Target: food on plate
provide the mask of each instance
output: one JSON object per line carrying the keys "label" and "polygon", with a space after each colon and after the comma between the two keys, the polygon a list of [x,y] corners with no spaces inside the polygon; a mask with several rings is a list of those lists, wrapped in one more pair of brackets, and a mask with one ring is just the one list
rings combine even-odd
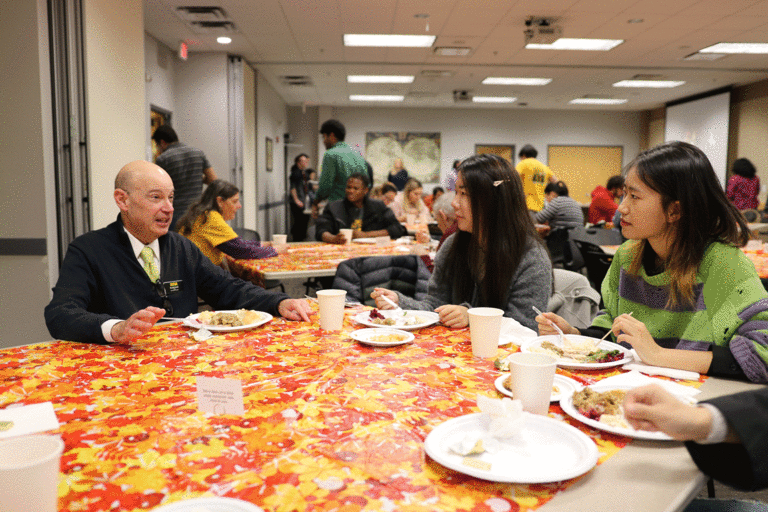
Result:
{"label": "food on plate", "polygon": [[[512,392],[511,375],[503,381],[503,387]],[[560,388],[556,385],[553,384],[552,389],[552,394],[555,395],[559,394],[561,392]]]}
{"label": "food on plate", "polygon": [[198,315],[197,319],[201,324],[211,326],[220,326],[237,327],[256,323],[261,317],[261,313],[251,310],[241,309],[235,312],[222,312],[204,311]]}
{"label": "food on plate", "polygon": [[468,433],[460,438],[449,446],[452,451],[460,455],[464,456],[478,454],[485,452],[487,450],[484,446],[482,435],[475,433]]}
{"label": "food on plate", "polygon": [[626,394],[626,390],[612,390],[604,392],[598,392],[586,387],[581,390],[574,393],[572,399],[573,406],[577,409],[579,413],[588,418],[597,421],[616,427],[623,428],[631,428],[624,418],[622,403]]}
{"label": "food on plate", "polygon": [[553,356],[559,359],[564,359],[580,363],[604,363],[618,361],[624,359],[624,354],[619,350],[607,350],[598,348],[599,340],[583,339],[576,339],[565,336],[563,340],[563,346],[558,346],[549,341],[542,342],[540,346],[532,346],[530,349],[531,352],[541,353]]}
{"label": "food on plate", "polygon": [[369,315],[369,320],[372,324],[391,326],[402,326],[417,325],[425,322],[422,318],[412,315],[409,316],[405,311],[401,317],[390,317],[388,318],[381,314],[377,309],[372,309]]}
{"label": "food on plate", "polygon": [[391,343],[400,342],[406,340],[407,336],[399,334],[384,334],[380,335],[374,335],[369,337],[369,341],[380,343]]}

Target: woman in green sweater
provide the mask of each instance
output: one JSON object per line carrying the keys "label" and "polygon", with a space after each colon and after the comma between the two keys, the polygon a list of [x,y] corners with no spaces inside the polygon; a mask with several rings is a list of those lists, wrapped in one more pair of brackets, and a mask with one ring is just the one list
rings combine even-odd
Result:
{"label": "woman in green sweater", "polygon": [[[581,334],[600,338],[611,329],[617,342],[631,344],[645,364],[768,383],[768,296],[753,265],[740,249],[749,239],[749,230],[743,218],[726,197],[706,156],[696,147],[683,142],[669,142],[641,153],[628,167],[624,199],[620,207],[622,232],[629,240],[618,249],[601,288],[605,308]],[[537,317],[540,335],[554,334],[553,321],[566,333],[579,334],[577,330],[555,314],[546,313]]]}

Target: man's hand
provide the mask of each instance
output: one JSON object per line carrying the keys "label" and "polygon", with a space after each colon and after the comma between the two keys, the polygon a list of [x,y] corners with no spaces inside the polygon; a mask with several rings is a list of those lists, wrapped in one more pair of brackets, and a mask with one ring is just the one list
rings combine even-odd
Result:
{"label": "man's hand", "polygon": [[323,241],[327,243],[334,244],[345,245],[347,242],[346,238],[343,234],[339,233],[333,236],[330,232],[324,232],[322,236]]}
{"label": "man's hand", "polygon": [[126,320],[118,323],[113,326],[111,330],[111,335],[114,341],[120,343],[127,343],[147,332],[157,321],[165,315],[166,310],[151,306],[133,314]]}
{"label": "man's hand", "polygon": [[628,390],[624,402],[625,418],[635,429],[649,431],[662,431],[674,439],[682,441],[690,440],[699,441],[707,438],[711,429],[711,413],[706,408],[691,406],[680,401],[656,384]]}
{"label": "man's hand", "polygon": [[308,322],[310,321],[309,316],[311,309],[308,302],[302,299],[285,299],[279,303],[278,310],[279,314],[283,317],[290,320],[302,320]]}

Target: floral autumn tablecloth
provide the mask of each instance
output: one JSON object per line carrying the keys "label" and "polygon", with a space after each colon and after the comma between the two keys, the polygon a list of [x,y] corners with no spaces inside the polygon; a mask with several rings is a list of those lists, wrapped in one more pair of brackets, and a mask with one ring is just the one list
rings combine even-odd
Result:
{"label": "floral autumn tablecloth", "polygon": [[[426,457],[422,443],[433,427],[451,418],[477,411],[476,395],[500,397],[493,384],[498,374],[491,361],[472,358],[468,330],[452,330],[439,326],[418,330],[413,344],[388,348],[367,347],[347,337],[356,326],[350,317],[361,310],[349,308],[342,332],[319,331],[316,315],[312,324],[275,320],[254,330],[227,334],[197,343],[188,338],[189,329],[181,326],[157,327],[131,345],[98,346],[60,341],[0,351],[0,407],[51,401],[61,426],[58,431],[66,445],[61,464],[59,501],[60,511],[137,511],[188,498],[213,495],[240,498],[272,511],[424,510],[479,511],[535,510],[576,480],[542,485],[516,485],[485,482],[450,470]],[[246,415],[212,415],[197,411],[195,378],[199,376],[242,380]],[[598,443],[602,463],[625,446],[629,439],[595,431],[567,418],[555,404],[549,414],[578,427]],[[565,373],[588,383],[619,371]]]}
{"label": "floral autumn tablecloth", "polygon": [[354,243],[344,245],[318,243],[291,245],[286,253],[271,258],[259,259],[234,259],[227,256],[227,262],[232,273],[241,278],[252,282],[260,286],[264,286],[264,272],[279,272],[313,270],[335,270],[339,263],[347,259],[364,256],[406,254],[410,253],[410,246],[394,243],[382,246]]}

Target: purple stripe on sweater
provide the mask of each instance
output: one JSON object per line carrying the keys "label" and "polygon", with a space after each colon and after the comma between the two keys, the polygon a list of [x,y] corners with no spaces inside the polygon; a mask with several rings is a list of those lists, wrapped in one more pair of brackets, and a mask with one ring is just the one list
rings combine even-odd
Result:
{"label": "purple stripe on sweater", "polygon": [[734,336],[729,345],[729,349],[749,380],[753,382],[762,383],[768,383],[768,370],[764,362],[755,349],[753,342],[749,339],[742,336]]}
{"label": "purple stripe on sweater", "polygon": [[768,311],[768,299],[764,298],[752,304],[747,307],[738,315],[741,320],[745,321],[751,318],[757,314],[763,312]]}
{"label": "purple stripe on sweater", "polygon": [[679,305],[671,309],[666,308],[669,297],[669,286],[660,287],[654,286],[646,282],[639,277],[630,275],[623,267],[620,274],[619,287],[618,291],[620,297],[630,301],[645,305],[653,309],[677,312],[692,311],[701,311],[706,309],[701,291],[703,286],[700,282],[694,287],[695,307],[692,308],[688,305]]}
{"label": "purple stripe on sweater", "polygon": [[754,339],[763,345],[766,345],[766,340],[768,340],[768,334],[760,331],[768,331],[768,321],[762,320],[744,322],[738,329],[737,333],[743,336],[747,336]]}

